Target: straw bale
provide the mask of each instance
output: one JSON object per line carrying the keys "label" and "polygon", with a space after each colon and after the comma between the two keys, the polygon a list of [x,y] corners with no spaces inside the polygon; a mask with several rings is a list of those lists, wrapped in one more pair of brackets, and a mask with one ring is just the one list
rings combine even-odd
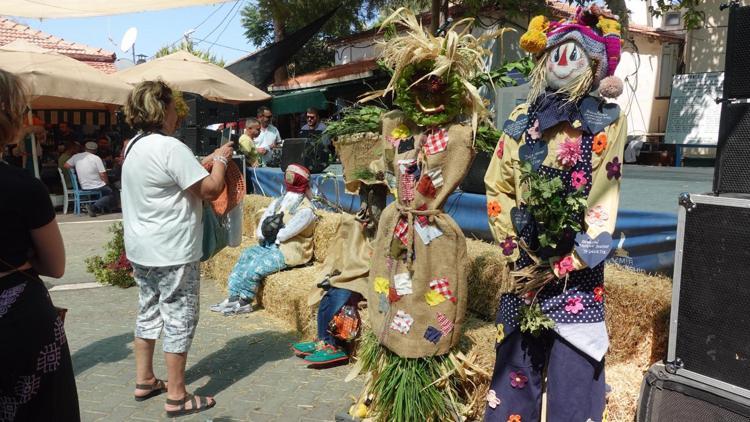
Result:
{"label": "straw bale", "polygon": [[500,248],[487,242],[469,239],[467,243],[467,252],[469,259],[468,287],[469,291],[467,306],[471,311],[488,320],[494,320],[500,299],[499,287],[501,283],[497,276],[508,277],[507,267],[503,261]]}
{"label": "straw bale", "polygon": [[272,202],[274,198],[255,194],[245,195],[243,214],[243,234],[246,236],[254,237],[255,230],[257,226],[260,215],[258,212],[264,209]]}
{"label": "straw bale", "polygon": [[307,302],[309,295],[316,287],[321,269],[321,264],[299,267],[279,272],[266,277],[259,295],[258,300],[269,314],[283,321],[292,327],[306,339],[311,339],[316,336],[317,326],[316,314],[318,306],[309,306]]}
{"label": "straw bale", "polygon": [[334,238],[341,221],[341,214],[325,211],[317,211],[319,218],[315,227],[313,239],[314,251],[314,258],[316,262],[323,262],[327,256],[330,244]]}

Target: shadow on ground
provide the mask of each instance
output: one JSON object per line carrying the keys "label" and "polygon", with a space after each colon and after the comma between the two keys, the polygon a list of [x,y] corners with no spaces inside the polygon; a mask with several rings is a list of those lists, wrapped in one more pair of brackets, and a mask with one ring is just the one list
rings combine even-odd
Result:
{"label": "shadow on ground", "polygon": [[185,380],[186,385],[193,383],[203,377],[209,377],[209,382],[195,390],[196,394],[216,395],[230,386],[249,375],[266,363],[289,358],[290,353],[288,345],[296,339],[289,333],[282,333],[271,331],[263,331],[230,340],[223,348],[206,356],[186,371]]}
{"label": "shadow on ground", "polygon": [[118,362],[127,358],[132,354],[132,350],[127,345],[133,342],[133,332],[129,331],[121,334],[96,341],[80,349],[74,353],[72,357],[74,372],[76,376],[84,372],[88,369],[100,363],[113,363]]}

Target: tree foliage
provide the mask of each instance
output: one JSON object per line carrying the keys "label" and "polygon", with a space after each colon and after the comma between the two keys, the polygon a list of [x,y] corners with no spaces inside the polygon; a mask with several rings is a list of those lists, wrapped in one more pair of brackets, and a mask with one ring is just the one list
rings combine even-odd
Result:
{"label": "tree foliage", "polygon": [[180,44],[176,44],[171,46],[163,46],[156,52],[155,57],[159,58],[182,50],[186,51],[202,59],[219,66],[224,67],[225,63],[223,59],[218,59],[215,55],[208,53],[210,52],[200,50],[194,47],[193,41],[187,41],[183,40]]}

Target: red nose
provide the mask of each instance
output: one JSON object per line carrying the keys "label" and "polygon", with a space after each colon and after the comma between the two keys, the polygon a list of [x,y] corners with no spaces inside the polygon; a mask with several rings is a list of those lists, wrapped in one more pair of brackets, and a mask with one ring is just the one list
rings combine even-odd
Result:
{"label": "red nose", "polygon": [[563,51],[562,52],[561,57],[558,62],[558,65],[561,66],[567,66],[568,62],[567,61],[567,47],[564,47]]}

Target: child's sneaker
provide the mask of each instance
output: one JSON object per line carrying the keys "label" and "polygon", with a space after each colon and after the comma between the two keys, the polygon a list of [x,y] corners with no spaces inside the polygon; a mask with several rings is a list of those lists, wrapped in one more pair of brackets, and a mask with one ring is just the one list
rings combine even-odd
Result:
{"label": "child's sneaker", "polygon": [[340,362],[348,361],[348,355],[342,350],[330,345],[326,345],[312,354],[304,358],[305,362],[309,363],[311,367],[321,366],[325,366]]}

